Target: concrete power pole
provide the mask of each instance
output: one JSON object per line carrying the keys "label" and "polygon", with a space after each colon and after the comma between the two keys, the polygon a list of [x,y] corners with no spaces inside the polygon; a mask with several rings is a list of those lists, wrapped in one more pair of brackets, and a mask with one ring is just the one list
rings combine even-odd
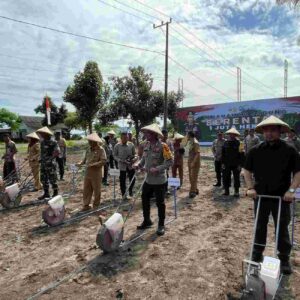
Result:
{"label": "concrete power pole", "polygon": [[[178,93],[182,93],[183,95],[183,79],[182,78],[178,78]],[[183,108],[183,99],[181,104],[182,106]]]}
{"label": "concrete power pole", "polygon": [[169,25],[172,21],[172,19],[169,20],[171,21],[164,22],[162,21],[160,25],[157,25],[153,24],[153,28],[155,29],[164,26],[166,26],[166,38],[165,57],[165,85],[164,104],[164,129],[167,129],[167,125],[168,109],[168,103],[167,99],[168,93],[168,56],[169,38]]}
{"label": "concrete power pole", "polygon": [[288,62],[286,59],[284,62],[284,98],[287,98],[287,93],[288,77]]}

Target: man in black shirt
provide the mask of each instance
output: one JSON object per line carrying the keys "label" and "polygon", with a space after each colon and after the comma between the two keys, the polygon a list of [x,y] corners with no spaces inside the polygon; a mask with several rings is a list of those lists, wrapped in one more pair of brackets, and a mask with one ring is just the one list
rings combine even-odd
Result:
{"label": "man in black shirt", "polygon": [[233,173],[234,181],[234,187],[235,191],[234,196],[239,198],[240,177],[241,165],[240,167],[241,162],[240,143],[237,138],[241,134],[234,128],[232,128],[225,133],[230,137],[224,143],[222,149],[222,153],[221,157],[223,172],[223,184],[225,191],[223,195],[228,196],[229,194],[229,189],[231,185],[231,172]]}
{"label": "man in black shirt", "polygon": [[[282,196],[283,200],[281,208],[280,225],[278,245],[278,256],[281,262],[281,272],[285,274],[291,274],[292,270],[289,260],[292,245],[290,239],[288,228],[291,219],[290,204],[294,199],[294,194],[300,183],[300,157],[296,150],[280,138],[281,133],[285,133],[289,131],[289,126],[278,118],[271,116],[257,125],[256,132],[263,133],[265,141],[251,149],[246,158],[244,175],[247,187],[247,196],[254,198],[255,210],[256,213],[258,201],[257,195],[261,195]],[[252,255],[252,260],[259,262],[263,260],[263,252],[265,247],[260,245],[266,245],[267,232],[267,228],[270,212],[272,214],[275,225],[277,227],[278,200],[266,198],[262,198],[259,213],[255,241],[254,249]],[[251,176],[254,175],[254,183]],[[291,181],[293,175],[293,180]]]}

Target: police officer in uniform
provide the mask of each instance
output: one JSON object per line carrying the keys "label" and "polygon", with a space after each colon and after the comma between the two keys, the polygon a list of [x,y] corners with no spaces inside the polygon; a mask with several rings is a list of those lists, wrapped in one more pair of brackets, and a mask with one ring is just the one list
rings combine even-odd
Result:
{"label": "police officer in uniform", "polygon": [[53,134],[48,127],[44,127],[37,130],[37,134],[38,133],[42,139],[41,144],[40,161],[41,163],[40,168],[41,180],[44,190],[44,194],[37,199],[50,198],[49,189],[49,181],[52,186],[53,192],[52,198],[58,195],[57,175],[56,170],[56,165],[55,160],[59,155],[60,151],[57,142],[51,138]]}
{"label": "police officer in uniform", "polygon": [[40,180],[40,162],[39,164],[40,156],[40,146],[39,139],[38,135],[34,132],[29,134],[25,137],[27,137],[29,142],[28,145],[28,157],[25,159],[28,160],[34,179],[34,186],[36,192],[42,188]]}
{"label": "police officer in uniform", "polygon": [[[256,128],[256,132],[263,133],[265,141],[257,145],[250,150],[246,158],[244,174],[247,187],[247,195],[254,199],[254,207],[256,212],[258,203],[257,195],[262,195],[281,196],[283,200],[281,207],[280,225],[278,245],[278,256],[281,262],[281,272],[284,274],[291,274],[292,270],[289,259],[292,246],[290,239],[288,227],[291,219],[290,203],[294,201],[295,197],[295,191],[300,185],[300,157],[295,148],[280,139],[280,134],[289,132],[289,125],[274,116],[270,117],[258,124]],[[269,216],[271,213],[276,227],[278,212],[278,200],[267,198],[262,198],[261,201],[255,238],[254,250],[252,254],[252,260],[260,263],[263,259],[263,252],[265,247],[267,236],[267,228],[269,220]]]}
{"label": "police officer in uniform", "polygon": [[213,185],[219,187],[221,186],[222,176],[222,149],[225,142],[224,136],[222,131],[219,131],[217,135],[217,139],[214,140],[212,147],[212,151],[214,156],[214,161],[216,175],[217,181],[217,183]]}
{"label": "police officer in uniform", "polygon": [[104,148],[100,146],[102,143],[102,139],[95,133],[93,133],[89,135],[88,134],[87,139],[89,143],[89,148],[86,153],[84,160],[77,165],[86,165],[86,170],[84,179],[83,196],[83,206],[82,211],[86,211],[92,208],[90,206],[91,199],[94,193],[93,208],[97,208],[100,204],[101,196],[102,169],[106,162],[107,157]]}
{"label": "police officer in uniform", "polygon": [[147,141],[145,145],[142,158],[135,166],[137,169],[146,170],[146,179],[142,189],[142,199],[143,215],[144,219],[141,225],[136,228],[141,229],[146,229],[152,226],[153,224],[150,217],[150,199],[154,193],[158,210],[158,215],[159,219],[157,231],[157,235],[163,235],[165,232],[164,226],[165,218],[165,205],[164,201],[165,197],[165,185],[167,181],[166,170],[172,166],[173,160],[172,154],[167,144],[160,141],[163,135],[157,124],[153,124],[142,128]]}
{"label": "police officer in uniform", "polygon": [[175,179],[177,175],[177,170],[178,170],[180,181],[180,186],[182,186],[183,182],[183,163],[184,151],[185,151],[181,144],[183,139],[184,139],[184,136],[178,133],[177,132],[174,136],[173,151],[174,149],[174,162],[172,168],[172,175]]}
{"label": "police officer in uniform", "polygon": [[240,136],[240,133],[233,127],[225,133],[228,134],[228,140],[225,141],[222,150],[222,157],[223,179],[223,185],[225,191],[223,195],[227,196],[229,195],[229,191],[231,184],[231,172],[233,173],[234,181],[234,187],[235,191],[234,193],[234,197],[239,197],[240,179],[241,166],[241,162],[240,141],[236,138]]}
{"label": "police officer in uniform", "polygon": [[195,133],[193,131],[189,131],[187,136],[188,140],[188,147],[189,151],[188,156],[188,166],[190,185],[190,191],[189,195],[191,199],[192,198],[196,197],[199,193],[197,186],[199,170],[200,170],[200,146],[198,141],[195,137]]}

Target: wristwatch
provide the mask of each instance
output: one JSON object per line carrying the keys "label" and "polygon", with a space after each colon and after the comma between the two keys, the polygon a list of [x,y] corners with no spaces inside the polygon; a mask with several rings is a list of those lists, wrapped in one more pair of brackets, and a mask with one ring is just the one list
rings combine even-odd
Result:
{"label": "wristwatch", "polygon": [[296,190],[294,188],[290,188],[288,191],[288,192],[293,193],[295,193]]}

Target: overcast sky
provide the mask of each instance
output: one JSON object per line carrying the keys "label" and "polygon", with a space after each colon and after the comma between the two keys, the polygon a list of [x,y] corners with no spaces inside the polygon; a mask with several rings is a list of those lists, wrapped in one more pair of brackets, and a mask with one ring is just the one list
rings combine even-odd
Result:
{"label": "overcast sky", "polygon": [[[155,51],[164,51],[165,43],[164,32],[160,29],[153,29],[152,23],[159,24],[160,20],[167,21],[167,17],[138,3],[139,1],[174,18],[170,26],[170,48],[169,79],[169,90],[177,90],[178,77],[183,78],[185,95],[184,106],[188,106],[235,101],[237,96],[236,65],[242,69],[242,100],[283,97],[284,59],[289,61],[288,96],[300,95],[300,57],[297,42],[299,35],[299,14],[288,7],[275,6],[275,0],[200,0],[67,0],[0,0],[0,15],[6,17],[108,41],[149,49]],[[60,105],[66,87],[71,84],[75,74],[84,67],[87,60],[96,60],[105,80],[112,75],[126,75],[129,66],[141,65],[154,76],[154,88],[164,90],[164,56],[156,53],[148,52],[112,45],[42,29],[0,18],[0,106],[20,114],[35,115],[33,110],[40,102],[47,91],[56,104]]]}

